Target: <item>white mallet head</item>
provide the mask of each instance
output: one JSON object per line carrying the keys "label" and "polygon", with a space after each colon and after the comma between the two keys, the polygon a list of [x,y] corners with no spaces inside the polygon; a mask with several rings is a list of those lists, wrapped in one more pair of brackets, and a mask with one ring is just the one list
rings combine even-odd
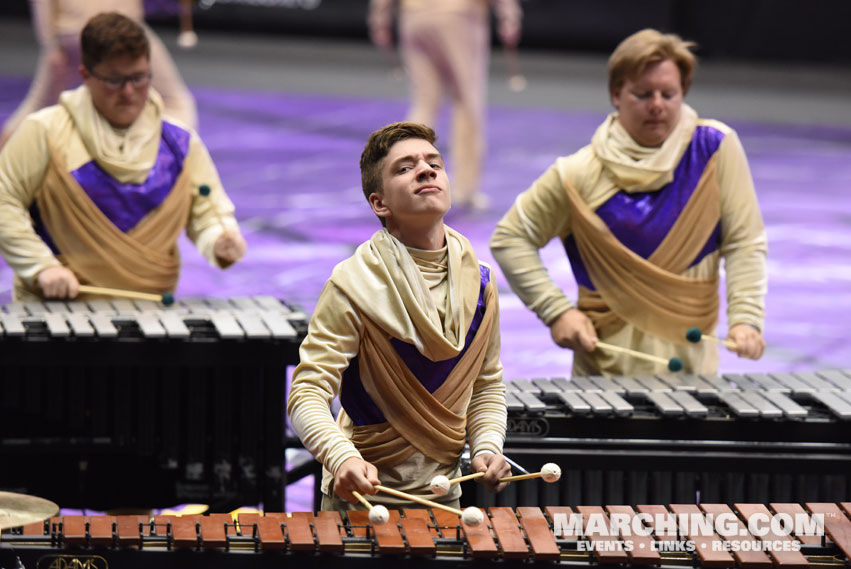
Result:
{"label": "white mallet head", "polygon": [[450,488],[450,481],[447,476],[441,475],[436,475],[432,480],[430,484],[430,489],[434,494],[439,495],[443,495],[447,494]]}
{"label": "white mallet head", "polygon": [[371,508],[368,516],[370,523],[376,525],[380,525],[388,522],[390,517],[388,509],[382,505],[376,505]]}
{"label": "white mallet head", "polygon": [[469,525],[477,525],[483,522],[484,516],[482,512],[479,508],[470,506],[464,509],[462,513],[462,523]]}
{"label": "white mallet head", "polygon": [[561,470],[559,466],[553,463],[547,463],[542,466],[541,472],[541,476],[544,481],[549,483],[554,482],[559,480],[561,475]]}

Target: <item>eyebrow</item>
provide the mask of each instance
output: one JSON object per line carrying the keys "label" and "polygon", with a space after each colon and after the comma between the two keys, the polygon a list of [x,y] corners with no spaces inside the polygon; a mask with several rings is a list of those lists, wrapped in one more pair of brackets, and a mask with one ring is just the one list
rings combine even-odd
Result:
{"label": "eyebrow", "polygon": [[[418,158],[413,154],[409,155],[403,156],[395,160],[391,163],[391,167],[394,167],[401,163],[407,161],[416,162]],[[430,153],[425,156],[425,160],[428,161],[437,158],[442,160],[442,156],[437,152],[433,152],[435,153]]]}

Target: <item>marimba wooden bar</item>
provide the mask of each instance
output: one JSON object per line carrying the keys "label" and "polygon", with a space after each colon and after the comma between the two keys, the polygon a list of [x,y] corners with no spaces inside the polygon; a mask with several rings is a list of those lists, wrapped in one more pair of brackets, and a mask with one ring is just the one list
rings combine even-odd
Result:
{"label": "marimba wooden bar", "polygon": [[[0,566],[17,555],[26,567],[134,568],[139,567],[276,567],[293,563],[300,567],[398,567],[401,563],[413,567],[462,567],[494,563],[504,566],[522,562],[522,566],[677,567],[689,566],[722,569],[823,569],[847,567],[851,552],[851,503],[808,503],[802,506],[795,504],[694,504],[556,507],[490,508],[483,524],[468,526],[453,514],[440,510],[413,509],[393,510],[388,524],[370,525],[366,511],[303,513],[239,514],[236,520],[225,514],[141,517],[135,516],[62,516],[4,533],[0,538]],[[759,537],[749,533],[752,516],[791,513],[824,516],[823,533],[813,542],[804,543],[800,536],[767,532]],[[564,515],[581,514],[581,526],[564,533]],[[649,520],[659,515],[678,520],[663,530]],[[698,517],[706,523],[683,524],[676,516]],[[690,545],[672,552],[664,546],[678,541]],[[717,526],[721,516],[725,516],[724,532]]]}

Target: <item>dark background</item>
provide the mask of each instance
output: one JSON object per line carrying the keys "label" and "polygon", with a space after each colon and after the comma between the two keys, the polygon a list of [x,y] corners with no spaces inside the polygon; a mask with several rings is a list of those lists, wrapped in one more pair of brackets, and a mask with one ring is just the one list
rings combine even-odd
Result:
{"label": "dark background", "polygon": [[[698,43],[700,56],[706,58],[756,60],[785,60],[801,62],[836,63],[851,62],[851,41],[848,28],[851,23],[851,0],[521,0],[524,11],[523,38],[521,45],[525,48],[609,53],[619,41],[634,31],[646,27],[677,33]],[[196,28],[251,33],[367,39],[366,18],[368,0],[200,0],[194,7]],[[176,0],[146,0],[148,21],[157,26],[177,27]],[[0,17],[28,17],[28,0],[3,0],[0,4]]]}

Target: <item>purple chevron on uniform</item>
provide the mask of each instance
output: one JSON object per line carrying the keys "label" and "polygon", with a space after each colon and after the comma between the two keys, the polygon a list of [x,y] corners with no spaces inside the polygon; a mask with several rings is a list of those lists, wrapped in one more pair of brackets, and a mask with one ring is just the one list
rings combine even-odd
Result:
{"label": "purple chevron on uniform", "polygon": [[[706,126],[699,126],[675,170],[673,181],[656,191],[629,193],[621,190],[595,211],[619,241],[635,253],[646,259],[657,249],[673,226],[695,189],[709,161],[717,150],[725,134],[718,129]],[[573,234],[565,237],[564,244],[577,283],[591,290],[595,289],[577,247]],[[720,246],[720,221],[705,245],[689,266],[695,265]]]}

